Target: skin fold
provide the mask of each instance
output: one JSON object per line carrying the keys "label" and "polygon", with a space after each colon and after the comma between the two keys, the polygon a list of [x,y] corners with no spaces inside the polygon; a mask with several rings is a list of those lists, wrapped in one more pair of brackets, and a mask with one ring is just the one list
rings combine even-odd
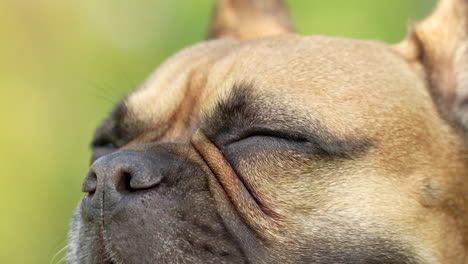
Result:
{"label": "skin fold", "polygon": [[431,16],[414,26],[403,41],[394,46],[379,42],[323,36],[301,36],[294,32],[285,4],[278,0],[220,0],[217,4],[207,40],[182,50],[168,59],[137,89],[126,97],[97,129],[93,141],[92,164],[83,184],[84,197],[77,208],[70,227],[67,263],[425,263],[468,264],[468,153],[466,140],[468,133],[468,85],[466,75],[468,23],[468,0],[441,0]]}

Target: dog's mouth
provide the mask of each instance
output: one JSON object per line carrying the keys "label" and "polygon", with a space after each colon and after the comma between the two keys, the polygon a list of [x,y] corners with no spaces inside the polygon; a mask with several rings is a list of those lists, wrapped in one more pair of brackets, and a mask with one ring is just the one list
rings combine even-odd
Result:
{"label": "dog's mouth", "polygon": [[103,224],[101,224],[100,229],[98,240],[99,240],[99,250],[97,258],[97,263],[100,264],[114,264],[114,262],[112,259],[112,253],[109,249],[108,245],[104,237],[105,233]]}
{"label": "dog's mouth", "polygon": [[[99,211],[100,217],[97,221],[96,245],[95,245],[98,249],[95,258],[97,264],[115,264],[111,256],[114,255],[110,249],[110,242],[107,236],[106,225],[104,219],[104,207],[102,206]],[[104,195],[101,198],[101,203],[103,204]],[[92,193],[91,198],[95,193]],[[90,197],[86,197],[86,198],[90,198]]]}
{"label": "dog's mouth", "polygon": [[98,255],[98,259],[97,263],[100,264],[114,264],[114,262],[111,258],[110,254],[105,251],[103,251]]}

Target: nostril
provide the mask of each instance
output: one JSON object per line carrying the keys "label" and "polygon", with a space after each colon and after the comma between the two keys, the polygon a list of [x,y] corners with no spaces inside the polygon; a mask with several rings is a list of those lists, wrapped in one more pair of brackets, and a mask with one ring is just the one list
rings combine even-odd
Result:
{"label": "nostril", "polygon": [[132,188],[130,183],[132,178],[133,177],[131,173],[127,171],[121,171],[120,174],[120,176],[116,177],[119,179],[116,185],[116,190],[121,193],[135,192],[136,190]]}
{"label": "nostril", "polygon": [[96,192],[97,184],[97,176],[95,172],[91,170],[90,170],[87,175],[84,182],[83,181],[82,190],[84,192],[86,192],[90,194],[94,194]]}
{"label": "nostril", "polygon": [[163,178],[160,173],[156,173],[153,171],[149,171],[146,169],[136,169],[132,167],[132,168],[125,170],[121,170],[116,178],[117,181],[115,187],[118,192],[123,193],[130,193],[139,191],[149,189],[155,186],[160,183]]}

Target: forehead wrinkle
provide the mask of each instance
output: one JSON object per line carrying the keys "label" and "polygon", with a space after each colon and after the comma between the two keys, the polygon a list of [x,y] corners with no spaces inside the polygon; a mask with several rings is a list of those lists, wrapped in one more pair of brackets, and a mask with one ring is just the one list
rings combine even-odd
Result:
{"label": "forehead wrinkle", "polygon": [[302,109],[299,107],[290,105],[284,98],[267,94],[260,95],[254,91],[254,83],[248,82],[241,82],[234,84],[228,96],[218,101],[217,105],[209,114],[205,114],[201,121],[201,128],[208,137],[220,143],[249,129],[270,130],[273,132],[281,132],[296,138],[304,139],[316,144],[327,154],[334,156],[343,156],[350,157],[360,154],[366,153],[368,149],[374,145],[372,141],[364,136],[341,136],[332,131],[311,114],[310,109]]}
{"label": "forehead wrinkle", "polygon": [[[175,54],[169,58],[156,69],[142,85],[128,96],[125,101],[127,108],[139,118],[147,122],[162,122],[167,121],[167,118],[177,110],[177,106],[184,100],[187,95],[187,90],[195,72],[206,72],[202,74],[208,75],[207,69],[211,68],[216,61],[230,52],[238,43],[232,40],[214,40],[197,44],[184,49]],[[204,86],[193,88],[198,89],[202,94]]]}

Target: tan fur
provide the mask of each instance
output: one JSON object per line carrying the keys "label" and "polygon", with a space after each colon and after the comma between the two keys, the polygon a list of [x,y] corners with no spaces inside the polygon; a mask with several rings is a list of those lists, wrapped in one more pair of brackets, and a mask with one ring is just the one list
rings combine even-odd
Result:
{"label": "tan fur", "polygon": [[[336,199],[337,209],[351,220],[363,225],[371,219],[381,225],[373,228],[378,233],[384,233],[389,229],[405,237],[420,249],[421,254],[444,263],[461,263],[467,249],[461,246],[461,240],[466,238],[466,227],[461,228],[467,218],[465,200],[461,197],[466,190],[466,157],[462,152],[463,146],[456,134],[438,114],[425,85],[425,81],[388,47],[383,44],[322,37],[302,37],[285,35],[272,38],[247,42],[227,41],[212,43],[198,51],[200,58],[209,57],[214,47],[220,50],[227,46],[231,49],[215,62],[207,60],[198,71],[208,73],[202,86],[181,85],[179,89],[193,89],[198,96],[193,108],[208,113],[236,82],[242,80],[252,81],[260,94],[280,94],[288,107],[295,108],[305,115],[315,115],[339,135],[366,135],[377,141],[378,147],[366,158],[336,172],[332,163],[327,167],[327,171],[312,170],[311,174],[346,174],[348,179],[341,179],[332,190],[325,187],[330,182],[325,182],[322,191]],[[305,222],[298,226],[297,219],[307,219],[317,212],[302,212],[309,202],[312,209],[319,202],[313,199],[325,194],[310,194],[307,189],[292,194],[290,190],[308,186],[307,182],[297,181],[295,174],[278,177],[265,166],[258,164],[256,171],[265,171],[260,175],[249,175],[248,180],[272,209],[280,213],[297,233],[314,232],[314,227]],[[194,115],[194,111],[187,112],[183,110],[187,105],[181,105],[175,110],[183,121]],[[179,55],[171,59],[185,66],[191,62]],[[140,102],[132,104],[148,111],[152,108]],[[379,199],[368,199],[376,192],[380,193]],[[257,224],[260,218],[246,217]],[[156,113],[166,115],[159,106]],[[175,85],[163,89],[178,89]],[[169,128],[167,135],[175,133]],[[302,201],[296,205],[290,201]],[[159,71],[165,71],[164,65]]]}
{"label": "tan fur", "polygon": [[[252,200],[248,198],[249,194],[245,187],[236,175],[232,168],[214,144],[204,135],[200,132],[198,132],[193,136],[192,143],[195,148],[200,154],[211,169],[224,189],[238,211],[252,221],[251,223],[253,228],[259,231],[266,230],[270,232],[278,232],[278,230],[281,226],[281,220],[278,215],[266,212],[256,203]],[[267,232],[265,235],[269,235]]]}
{"label": "tan fur", "polygon": [[293,32],[294,28],[290,20],[288,12],[283,1],[279,0],[259,0],[255,1],[243,0],[222,0],[218,2],[209,33],[209,38],[233,37],[240,39],[248,39],[279,34],[287,32]]}
{"label": "tan fur", "polygon": [[[432,97],[447,109],[463,91],[457,91],[457,84],[466,81],[466,36],[467,0],[443,0],[434,14],[424,22],[418,25],[405,41],[396,46],[381,43],[320,36],[304,37],[294,34],[281,1],[227,1],[220,1],[209,36],[231,38],[209,41],[184,50],[171,58],[158,69],[139,90],[129,96],[126,104],[132,113],[152,128],[130,144],[159,141],[191,140],[221,184],[236,209],[252,227],[264,234],[269,248],[281,255],[284,247],[294,247],[303,236],[319,236],[320,221],[311,220],[325,216],[337,222],[345,221],[375,234],[397,238],[411,245],[417,254],[430,263],[460,264],[468,262],[468,154],[459,130],[441,115]],[[274,160],[261,156],[254,160],[244,159],[238,169],[269,209],[278,214],[279,221],[272,221],[250,200],[242,198],[246,192],[235,180],[232,170],[209,140],[199,134],[192,138],[199,122],[213,111],[218,102],[222,101],[239,81],[251,83],[257,96],[266,98],[265,109],[288,108],[301,120],[318,119],[335,134],[344,137],[368,137],[376,143],[367,155],[348,162],[339,163],[332,161],[307,159],[301,156],[291,157],[282,153]],[[305,162],[309,164],[300,170],[288,170]]]}
{"label": "tan fur", "polygon": [[464,0],[441,0],[433,14],[423,21],[415,26],[405,41],[396,46],[396,50],[409,60],[419,62],[431,85],[430,89],[433,94],[440,108],[442,114],[451,121],[457,123],[463,127],[468,128],[468,108],[463,104],[468,98],[468,79],[467,70],[468,54],[467,50],[468,40],[468,2]]}

